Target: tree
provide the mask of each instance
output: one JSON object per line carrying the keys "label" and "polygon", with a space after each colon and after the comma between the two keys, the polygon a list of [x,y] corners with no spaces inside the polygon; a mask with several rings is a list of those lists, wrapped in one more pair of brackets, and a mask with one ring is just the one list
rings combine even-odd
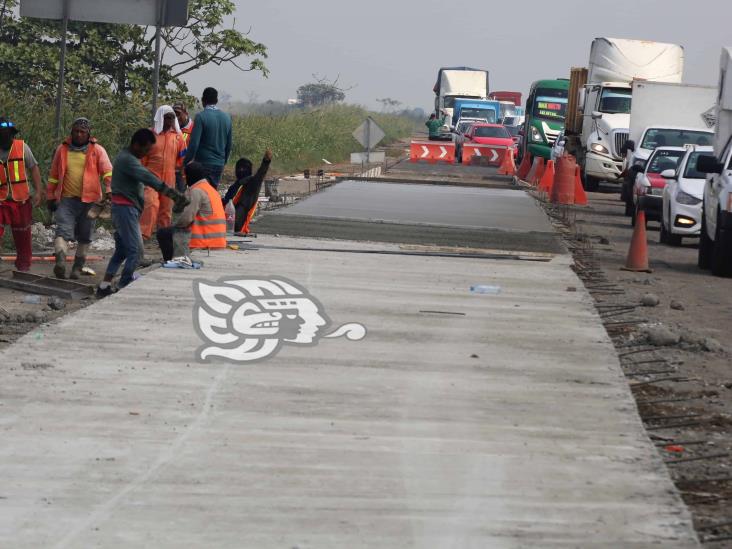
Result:
{"label": "tree", "polygon": [[304,107],[316,107],[335,103],[343,101],[346,97],[345,92],[353,88],[343,89],[338,85],[340,74],[334,81],[329,82],[326,77],[319,77],[314,74],[315,82],[306,84],[301,86],[297,89],[297,97]]}
{"label": "tree", "polygon": [[[70,22],[67,38],[67,63],[66,96],[70,98],[92,95],[102,98],[137,96],[150,97],[154,60],[154,29],[141,26]],[[161,95],[179,96],[188,92],[182,76],[208,65],[230,65],[241,71],[259,71],[266,76],[268,72],[264,62],[267,56],[266,46],[250,39],[247,34],[235,29],[235,21],[230,28],[224,26],[224,19],[234,13],[236,5],[230,0],[191,0],[189,24],[184,28],[165,29],[162,35],[164,42],[160,83]],[[0,72],[13,77],[4,79],[4,83],[24,92],[50,98],[56,93],[59,46],[61,35],[59,22],[20,18],[15,15],[18,0],[3,0],[8,3],[0,33]]]}

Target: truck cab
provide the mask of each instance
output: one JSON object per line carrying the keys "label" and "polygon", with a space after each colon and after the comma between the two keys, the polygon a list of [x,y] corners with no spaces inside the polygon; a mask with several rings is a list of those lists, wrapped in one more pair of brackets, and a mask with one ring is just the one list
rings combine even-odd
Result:
{"label": "truck cab", "polygon": [[454,105],[452,125],[456,127],[462,122],[467,120],[478,121],[489,123],[496,123],[500,118],[500,105],[498,101],[488,100],[480,100],[460,98],[454,101]]}
{"label": "truck cab", "polygon": [[551,149],[559,134],[563,130],[568,98],[569,81],[565,79],[556,79],[554,80],[540,80],[533,83],[526,103],[523,130],[521,156],[528,154],[530,160],[537,156],[548,160],[551,156]]}
{"label": "truck cab", "polygon": [[620,182],[623,169],[623,145],[628,141],[632,90],[630,84],[621,82],[603,82],[598,84],[589,84],[585,86],[583,110],[586,114],[582,124],[582,149],[585,155],[584,162],[585,183],[588,189],[594,189],[601,180],[613,182]]}

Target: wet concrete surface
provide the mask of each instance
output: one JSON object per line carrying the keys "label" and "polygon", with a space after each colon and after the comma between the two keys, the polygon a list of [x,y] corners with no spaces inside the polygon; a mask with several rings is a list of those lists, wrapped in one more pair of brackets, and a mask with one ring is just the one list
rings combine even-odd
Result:
{"label": "wet concrete surface", "polygon": [[257,233],[398,243],[474,247],[493,249],[559,253],[561,248],[548,220],[540,212],[533,199],[520,190],[465,188],[380,182],[359,182],[347,181],[301,201],[293,206],[264,215],[255,225]]}

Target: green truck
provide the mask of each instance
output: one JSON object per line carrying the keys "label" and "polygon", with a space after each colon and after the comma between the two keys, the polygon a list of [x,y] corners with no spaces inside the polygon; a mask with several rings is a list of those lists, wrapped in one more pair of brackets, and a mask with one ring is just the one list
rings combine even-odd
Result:
{"label": "green truck", "polygon": [[567,106],[569,85],[569,79],[550,79],[533,82],[526,104],[522,144],[520,151],[522,156],[528,153],[530,161],[537,156],[550,159],[551,150],[558,136],[563,129]]}

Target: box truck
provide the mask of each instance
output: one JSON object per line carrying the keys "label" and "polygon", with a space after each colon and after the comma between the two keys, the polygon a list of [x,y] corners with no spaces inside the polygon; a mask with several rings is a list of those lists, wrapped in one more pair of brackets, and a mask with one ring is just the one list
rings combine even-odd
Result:
{"label": "box truck", "polygon": [[467,67],[443,67],[438,71],[437,80],[433,90],[435,94],[435,111],[439,117],[443,111],[448,115],[448,121],[452,121],[453,115],[454,101],[458,98],[487,99],[489,94],[489,71]]}

